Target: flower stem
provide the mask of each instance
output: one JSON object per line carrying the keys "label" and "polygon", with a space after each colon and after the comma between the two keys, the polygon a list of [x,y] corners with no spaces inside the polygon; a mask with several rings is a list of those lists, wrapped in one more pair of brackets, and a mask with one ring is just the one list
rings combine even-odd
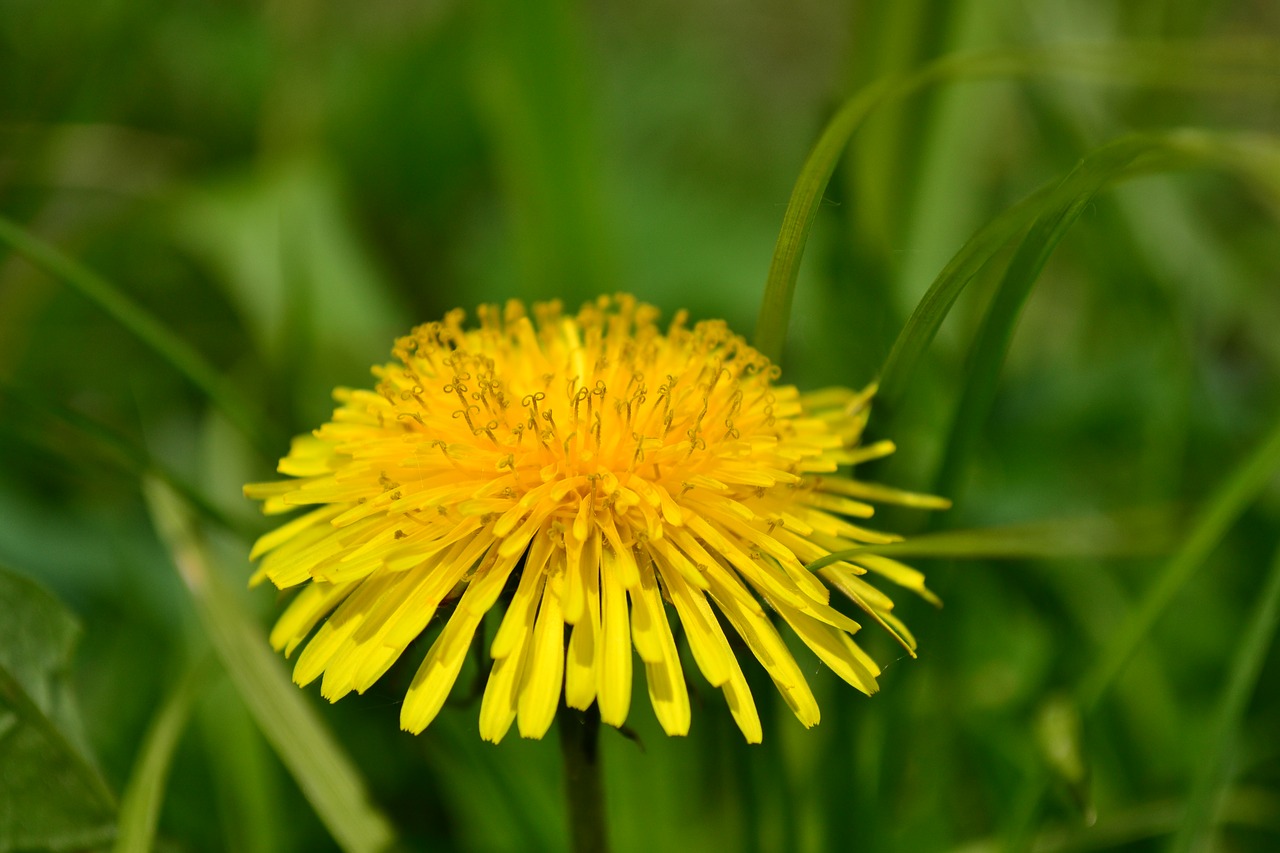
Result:
{"label": "flower stem", "polygon": [[581,712],[562,707],[558,714],[560,739],[568,807],[569,827],[574,853],[607,853],[608,848],[599,744],[600,715],[597,708],[593,705],[588,711]]}

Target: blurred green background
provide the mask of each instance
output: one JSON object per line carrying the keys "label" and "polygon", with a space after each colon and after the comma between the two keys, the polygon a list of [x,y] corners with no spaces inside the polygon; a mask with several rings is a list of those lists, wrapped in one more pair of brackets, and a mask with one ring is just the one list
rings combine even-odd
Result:
{"label": "blurred green background", "polygon": [[[116,797],[128,786],[158,707],[211,644],[141,496],[140,474],[155,468],[199,498],[220,574],[263,629],[280,609],[271,590],[245,591],[247,542],[268,525],[239,494],[243,482],[268,478],[289,437],[327,418],[333,385],[366,383],[396,334],[455,307],[508,298],[581,300],[619,290],[751,333],[786,201],[808,151],[840,104],[868,84],[952,53],[1115,44],[1103,70],[942,81],[872,112],[826,187],[800,278],[783,368],[800,387],[871,382],[918,299],[972,233],[1104,144],[1128,134],[1191,127],[1256,140],[1240,169],[1159,172],[1093,197],[1036,282],[979,428],[942,471],[962,390],[973,381],[971,344],[1017,242],[1004,243],[961,298],[899,401],[873,415],[870,433],[897,441],[898,456],[859,473],[916,490],[944,487],[957,506],[942,518],[886,511],[884,525],[907,533],[1101,514],[1124,539],[1127,509],[1189,512],[1161,550],[1176,552],[1216,490],[1275,427],[1280,399],[1280,4],[1207,0],[879,2],[740,0],[549,2],[5,0],[0,5],[0,214],[97,271],[208,361],[267,418],[261,439],[247,439],[180,373],[74,288],[0,245],[0,565],[49,589],[82,627],[64,670],[82,722],[67,722]],[[1280,850],[1280,657],[1248,632],[1280,538],[1280,483],[1266,466],[1220,544],[1199,561],[1096,709],[1082,717],[1072,695],[1170,565],[1167,558],[920,561],[945,609],[895,595],[921,646],[917,661],[869,630],[865,644],[886,668],[880,695],[866,699],[800,652],[823,710],[821,726],[803,731],[755,664],[746,668],[765,723],[765,744],[746,748],[719,697],[689,668],[695,719],[688,739],[665,739],[641,697],[630,717],[640,744],[604,730],[608,812],[615,850],[1163,850],[1205,784],[1219,821],[1213,850]],[[480,743],[465,671],[451,708],[419,738],[398,732],[398,705],[415,667],[397,666],[370,692],[329,707],[312,688],[305,696],[352,759],[406,850],[556,850],[567,844],[556,741]],[[336,843],[217,665],[207,673],[163,792],[157,850],[337,850]],[[0,762],[0,849],[23,848],[9,830],[25,812],[57,849],[107,849],[115,819],[106,800],[82,807],[71,784],[32,789],[16,759]],[[30,640],[17,611],[0,613],[1,664],[20,669],[53,647]],[[1232,674],[1250,653],[1263,668],[1236,715],[1217,711]],[[0,756],[13,747],[14,698],[0,694]]]}

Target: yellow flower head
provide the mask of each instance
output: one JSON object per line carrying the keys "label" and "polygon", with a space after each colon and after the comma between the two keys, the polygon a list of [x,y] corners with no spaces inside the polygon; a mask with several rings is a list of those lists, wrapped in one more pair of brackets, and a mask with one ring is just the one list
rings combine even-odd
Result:
{"label": "yellow flower head", "polygon": [[678,617],[697,667],[719,689],[748,742],[761,740],[760,720],[723,620],[759,660],[804,726],[817,724],[820,712],[800,668],[763,607],[766,603],[832,671],[864,693],[874,693],[879,668],[850,638],[861,626],[828,603],[834,587],[911,649],[914,641],[891,612],[892,601],[862,578],[869,571],[930,597],[919,572],[887,558],[866,555],[810,572],[805,565],[837,551],[896,539],[850,522],[873,515],[867,499],[941,508],[947,502],[838,476],[837,469],[893,452],[889,442],[858,446],[873,390],[831,389],[808,395],[776,382],[779,370],[719,320],[688,326],[683,312],[664,331],[654,308],[620,296],[600,299],[568,317],[557,304],[535,305],[533,321],[519,302],[479,309],[479,329],[465,329],[461,310],[395,341],[394,362],[374,369],[376,391],[339,389],[333,420],[296,440],[277,470],[292,479],[245,487],[271,513],[318,506],[259,539],[252,551],[263,560],[254,580],[301,588],[271,633],[271,644],[289,655],[321,624],[298,657],[293,678],[304,686],[323,674],[321,693],[331,700],[371,687],[440,612],[444,624],[413,680],[401,710],[401,727],[420,733],[442,709],[484,615],[505,599],[505,613],[488,650],[493,662],[480,709],[480,735],[496,743],[517,719],[521,736],[538,738],[547,731],[560,701],[583,710],[596,703],[603,722],[623,726],[631,703],[633,646],[644,665],[651,704],[666,733],[683,736],[690,726],[690,701],[669,617]]}

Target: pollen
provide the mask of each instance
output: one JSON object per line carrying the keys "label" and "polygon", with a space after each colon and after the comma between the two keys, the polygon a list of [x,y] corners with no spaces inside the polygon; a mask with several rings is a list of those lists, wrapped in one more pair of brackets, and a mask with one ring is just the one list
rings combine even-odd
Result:
{"label": "pollen", "polygon": [[[883,556],[859,556],[812,571],[806,566],[833,553],[899,538],[864,526],[878,501],[945,509],[947,501],[851,478],[851,467],[894,452],[892,442],[860,443],[874,391],[833,388],[806,395],[779,381],[780,370],[719,320],[690,324],[684,311],[662,327],[657,309],[623,295],[600,298],[570,316],[556,303],[480,307],[474,328],[458,310],[395,341],[392,362],[375,368],[373,390],[337,389],[333,420],[295,441],[277,469],[289,479],[245,487],[269,514],[310,509],[259,539],[250,556],[261,561],[253,581],[300,589],[270,634],[272,645],[290,655],[301,646],[293,676],[300,685],[321,679],[321,693],[331,700],[370,688],[434,622],[441,625],[401,707],[401,727],[420,733],[441,711],[484,616],[502,613],[487,654],[492,662],[480,709],[480,735],[496,743],[516,724],[522,736],[544,735],[561,701],[580,710],[597,704],[603,722],[621,727],[630,713],[634,658],[639,657],[654,713],[668,735],[687,734],[691,715],[684,665],[671,624],[679,620],[693,664],[723,696],[748,742],[762,739],[759,716],[729,634],[739,636],[805,726],[819,722],[819,706],[775,624],[786,624],[836,675],[868,695],[877,689],[878,666],[852,639],[862,626],[845,609],[884,628],[914,655],[914,639],[892,612],[893,602],[865,577],[875,575],[932,599],[920,572]],[[831,589],[844,599],[843,610],[831,603]]]}

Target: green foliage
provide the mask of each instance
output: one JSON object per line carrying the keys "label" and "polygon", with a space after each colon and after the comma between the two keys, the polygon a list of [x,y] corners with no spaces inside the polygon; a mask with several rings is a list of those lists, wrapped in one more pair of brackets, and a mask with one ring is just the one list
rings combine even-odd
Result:
{"label": "green foliage", "polygon": [[[161,483],[153,480],[146,482],[147,495],[158,532],[165,541],[214,648],[253,717],[317,813],[346,853],[379,853],[390,846],[394,838],[388,822],[370,802],[359,772],[285,675],[277,658],[271,652],[263,633],[255,629],[210,563],[211,558],[200,540],[180,498]],[[164,719],[157,725],[177,725]]]}
{"label": "green foliage", "polygon": [[207,677],[207,668],[191,669],[179,681],[156,715],[143,742],[138,761],[122,798],[119,825],[112,853],[145,853],[153,848],[160,811],[173,755],[190,716],[193,705]]}
{"label": "green foliage", "polygon": [[109,837],[116,801],[89,752],[69,684],[70,659],[81,630],[74,619],[49,593],[30,580],[0,568],[0,686],[0,849],[5,851],[44,848],[62,850],[81,848]]}
{"label": "green foliage", "polygon": [[[264,525],[240,497],[240,483],[267,478],[287,439],[328,415],[332,386],[365,384],[395,336],[452,308],[515,297],[576,302],[616,290],[748,332],[800,388],[881,382],[869,430],[899,451],[860,470],[869,479],[954,499],[949,512],[887,511],[874,524],[919,536],[870,550],[920,566],[944,609],[895,592],[898,612],[920,641],[916,661],[871,625],[860,636],[886,671],[874,698],[854,694],[797,649],[823,710],[819,727],[797,727],[759,667],[744,666],[764,722],[765,743],[747,749],[718,697],[688,665],[695,717],[688,739],[666,739],[642,701],[632,711],[635,741],[604,732],[610,834],[616,850],[1035,850],[1274,849],[1280,834],[1280,693],[1274,639],[1280,290],[1280,19],[1272,4],[1136,2],[641,3],[249,4],[15,0],[0,10],[0,453],[0,556],[54,592],[0,573],[0,850],[125,848],[206,851],[563,849],[568,838],[555,742],[479,742],[468,667],[442,716],[417,739],[397,731],[396,715],[415,662],[396,667],[366,694],[330,706],[292,685],[263,632],[282,604],[268,589],[245,590],[247,544]],[[155,653],[208,647],[224,672],[192,695]]]}

